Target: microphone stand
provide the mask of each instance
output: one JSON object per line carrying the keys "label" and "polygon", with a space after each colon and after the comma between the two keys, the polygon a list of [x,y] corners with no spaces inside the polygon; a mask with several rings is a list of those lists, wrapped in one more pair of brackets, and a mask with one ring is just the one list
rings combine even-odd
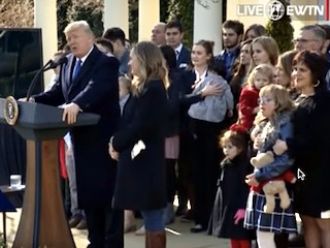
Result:
{"label": "microphone stand", "polygon": [[53,62],[54,61],[50,60],[40,69],[39,70],[34,77],[29,87],[27,92],[27,96],[26,100],[29,101],[31,96],[32,92],[40,78],[42,72],[44,72],[52,68],[52,66],[51,66]]}
{"label": "microphone stand", "polygon": [[[39,247],[40,221],[41,207],[41,170],[42,170],[41,166],[42,154],[39,152],[42,150],[41,145],[42,145],[41,141],[36,141],[36,160],[35,181],[35,185],[36,189],[35,194],[35,202],[34,221],[33,230],[32,247],[35,248]],[[39,80],[42,72],[46,71],[50,69],[55,68],[58,66],[60,61],[57,61],[49,60],[36,74],[33,79],[28,89],[27,96],[27,101],[29,101],[33,90],[35,88],[36,84]],[[64,61],[61,61],[61,63],[65,63],[65,59]]]}

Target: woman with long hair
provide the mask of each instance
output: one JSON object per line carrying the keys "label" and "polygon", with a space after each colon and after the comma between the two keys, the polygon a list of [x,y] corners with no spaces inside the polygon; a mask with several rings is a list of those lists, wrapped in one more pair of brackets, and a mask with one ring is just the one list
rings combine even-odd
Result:
{"label": "woman with long hair", "polygon": [[190,119],[190,126],[193,138],[194,150],[193,154],[194,158],[193,163],[193,176],[195,199],[194,219],[196,225],[190,229],[194,232],[206,231],[216,190],[216,183],[218,171],[219,158],[219,152],[217,144],[218,136],[223,126],[227,113],[232,113],[233,107],[233,98],[228,84],[223,78],[212,71],[213,51],[213,43],[206,40],[201,40],[193,45],[192,53],[191,57],[193,66],[193,72],[196,80],[193,86],[193,94],[197,94],[203,90],[207,85],[217,85],[223,89],[222,94],[211,96],[206,96],[203,100],[191,105],[188,111]]}
{"label": "woman with long hair", "polygon": [[251,50],[252,58],[252,65],[251,69],[260,64],[269,64],[275,66],[277,63],[279,52],[278,46],[276,42],[272,37],[266,36],[262,36],[255,38],[252,42]]}
{"label": "woman with long hair", "polygon": [[[109,147],[109,152],[112,158],[118,159],[118,171],[113,203],[115,208],[125,209],[140,210],[144,220],[144,224],[146,232],[146,247],[157,247],[162,248],[166,246],[166,238],[164,218],[163,217],[166,204],[166,170],[164,151],[166,126],[165,125],[167,118],[167,102],[166,89],[168,81],[166,65],[162,54],[159,48],[150,42],[140,42],[132,50],[129,64],[134,77],[132,83],[132,97],[131,104],[126,106],[126,110],[123,115],[125,122],[121,128],[111,139]],[[131,108],[129,112],[127,108]]]}

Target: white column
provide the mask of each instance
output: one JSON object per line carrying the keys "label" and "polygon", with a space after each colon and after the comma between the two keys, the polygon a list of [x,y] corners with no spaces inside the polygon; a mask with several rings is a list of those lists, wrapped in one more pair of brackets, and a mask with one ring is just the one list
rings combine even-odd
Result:
{"label": "white column", "polygon": [[159,0],[139,0],[139,17],[138,22],[139,20],[138,27],[139,32],[138,39],[139,41],[148,40],[152,39],[151,38],[151,31],[154,25],[159,22],[160,18],[160,9]]}
{"label": "white column", "polygon": [[212,1],[209,0],[205,1],[195,0],[194,7],[194,43],[201,39],[209,40],[214,41],[214,53],[215,55],[221,51],[222,41],[221,36],[222,14],[222,0]]}
{"label": "white column", "polygon": [[[43,59],[44,63],[53,58],[54,53],[58,50],[57,45],[58,40],[57,35],[57,17],[56,0],[34,0],[34,27],[41,28],[42,32]],[[49,83],[53,72],[49,71],[44,74],[44,82],[46,86]]]}
{"label": "white column", "polygon": [[104,0],[104,30],[105,30],[112,27],[118,27],[122,29],[125,33],[127,40],[129,36],[129,13],[128,0]]}

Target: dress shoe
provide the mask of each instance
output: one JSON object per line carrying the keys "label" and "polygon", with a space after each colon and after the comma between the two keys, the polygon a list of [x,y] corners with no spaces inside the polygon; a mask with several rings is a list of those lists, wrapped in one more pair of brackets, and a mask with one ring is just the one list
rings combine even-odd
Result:
{"label": "dress shoe", "polygon": [[198,233],[206,231],[206,228],[204,227],[200,224],[197,224],[189,230],[193,233]]}
{"label": "dress shoe", "polygon": [[84,218],[82,219],[81,220],[76,226],[77,229],[82,230],[87,229],[87,222]]}
{"label": "dress shoe", "polygon": [[82,219],[82,217],[80,216],[76,216],[72,217],[69,221],[69,227],[76,227]]}

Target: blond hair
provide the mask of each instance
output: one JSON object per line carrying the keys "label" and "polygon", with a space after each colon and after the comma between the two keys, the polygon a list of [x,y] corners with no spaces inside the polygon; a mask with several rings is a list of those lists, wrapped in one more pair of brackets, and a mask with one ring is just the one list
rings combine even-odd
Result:
{"label": "blond hair", "polygon": [[[268,36],[260,36],[254,39],[253,40],[251,46],[252,44],[252,46],[257,43],[261,45],[264,50],[265,50],[269,57],[270,62],[274,67],[277,63],[277,61],[279,54],[279,50],[278,46],[276,42],[272,37]],[[253,49],[251,49],[251,53],[253,53]],[[253,60],[252,61],[254,64]]]}
{"label": "blond hair", "polygon": [[268,78],[269,84],[270,84],[274,83],[275,73],[275,68],[272,66],[268,64],[261,64],[253,68],[248,77],[247,81],[247,85],[251,86],[249,87],[254,87],[255,85],[254,83],[256,75],[259,73]]}
{"label": "blond hair", "polygon": [[144,41],[136,44],[136,45],[132,50],[132,54],[134,54],[138,60],[140,69],[139,74],[134,76],[132,83],[132,90],[134,95],[139,95],[142,91],[146,83],[151,80],[161,80],[166,89],[169,83],[168,76],[168,71],[166,66],[166,62],[160,49],[156,45],[151,42]]}
{"label": "blond hair", "polygon": [[[276,84],[272,84],[264,87],[260,90],[259,97],[270,96],[271,96],[273,100],[275,103],[275,111],[274,116],[271,117],[271,119],[275,119],[279,114],[292,111],[294,109],[294,105],[289,93],[286,88],[281,85]],[[256,117],[255,124],[257,124],[265,120],[266,119],[262,114],[260,109]]]}

